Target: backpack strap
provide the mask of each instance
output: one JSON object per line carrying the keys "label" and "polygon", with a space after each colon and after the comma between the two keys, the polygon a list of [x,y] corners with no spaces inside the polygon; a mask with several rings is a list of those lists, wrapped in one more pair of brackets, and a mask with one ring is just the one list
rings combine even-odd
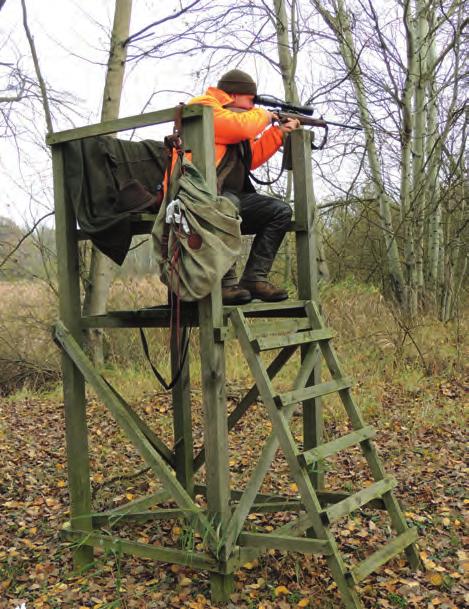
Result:
{"label": "backpack strap", "polygon": [[[173,163],[173,154],[176,153],[181,163],[181,169],[183,172],[182,163],[182,159],[184,154],[184,150],[182,134],[183,133],[182,120],[182,113],[185,105],[182,101],[175,109],[174,125],[172,134],[165,137],[164,142],[168,157],[166,169],[166,192],[164,195],[164,203],[167,204],[171,189],[173,177],[172,173]],[[162,255],[165,260],[168,256],[168,245],[170,228],[168,224],[164,223],[162,239]]]}

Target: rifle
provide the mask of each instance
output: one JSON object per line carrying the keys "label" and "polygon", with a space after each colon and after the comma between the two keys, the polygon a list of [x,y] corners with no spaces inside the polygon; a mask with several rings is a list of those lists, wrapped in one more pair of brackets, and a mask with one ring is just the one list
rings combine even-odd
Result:
{"label": "rifle", "polygon": [[325,145],[327,141],[329,125],[356,130],[363,130],[362,126],[345,124],[326,120],[322,117],[317,118],[313,118],[314,109],[310,106],[293,105],[279,99],[274,96],[268,95],[256,95],[254,98],[254,103],[262,106],[266,106],[279,117],[279,121],[283,122],[291,119],[295,119],[299,120],[300,124],[312,127],[318,127],[324,129],[324,134],[322,142],[317,146],[312,143],[312,150],[322,149]]}

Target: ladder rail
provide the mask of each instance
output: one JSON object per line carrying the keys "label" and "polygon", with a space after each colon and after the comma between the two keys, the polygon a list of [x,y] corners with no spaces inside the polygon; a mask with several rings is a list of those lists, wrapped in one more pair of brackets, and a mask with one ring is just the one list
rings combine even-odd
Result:
{"label": "ladder rail", "polygon": [[278,409],[274,399],[274,390],[266,372],[259,354],[255,353],[252,347],[248,328],[242,311],[237,308],[231,315],[242,350],[247,360],[257,384],[262,398],[267,409],[272,423],[273,431],[277,434],[278,440],[294,478],[298,486],[304,507],[311,518],[312,528],[317,539],[327,542],[330,552],[326,558],[334,578],[347,608],[356,609],[362,607],[359,597],[355,589],[349,586],[346,579],[347,568],[341,556],[335,539],[328,527],[323,524],[320,515],[322,509],[314,488],[307,472],[298,462],[299,451],[297,447],[283,410]]}
{"label": "ladder rail", "polygon": [[[390,517],[393,528],[398,534],[402,534],[409,530],[403,511],[394,493],[390,492],[385,494],[382,498]],[[359,444],[376,483],[386,477],[385,470],[374,443],[370,440]],[[361,429],[366,426],[364,419],[348,389],[339,393],[354,430]],[[332,377],[336,379],[342,377],[343,373],[334,349],[328,342],[320,343],[321,351]],[[311,301],[305,304],[305,308],[313,328],[319,329],[325,326],[317,304]],[[412,544],[406,547],[405,552],[410,565],[414,569],[420,568],[420,560],[416,546]]]}

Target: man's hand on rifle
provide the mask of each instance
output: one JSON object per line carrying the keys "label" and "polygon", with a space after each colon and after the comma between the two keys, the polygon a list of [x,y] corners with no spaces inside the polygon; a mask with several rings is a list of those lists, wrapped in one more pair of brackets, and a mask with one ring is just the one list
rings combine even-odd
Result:
{"label": "man's hand on rifle", "polygon": [[275,113],[271,113],[273,120],[277,121],[279,127],[283,134],[287,134],[299,128],[301,124],[299,120],[295,118],[289,117],[288,118],[284,117],[280,117]]}

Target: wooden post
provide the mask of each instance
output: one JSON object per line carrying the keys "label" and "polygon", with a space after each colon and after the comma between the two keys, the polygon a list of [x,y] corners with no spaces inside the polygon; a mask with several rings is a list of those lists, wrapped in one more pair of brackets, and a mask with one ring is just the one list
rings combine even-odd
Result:
{"label": "wooden post", "polygon": [[[316,205],[313,188],[311,156],[311,132],[304,130],[299,130],[292,133],[293,178],[294,188],[294,200],[296,235],[297,268],[298,284],[298,297],[302,300],[318,300],[318,279],[315,232],[314,226]],[[303,423],[304,445],[305,450],[317,447],[323,440],[323,412],[320,398],[303,401]],[[311,475],[311,482],[316,489],[324,488],[324,471],[315,470]],[[307,382],[308,387],[320,382],[320,366],[318,362]],[[307,348],[301,347],[301,354],[302,362],[306,356]]]}
{"label": "wooden post", "polygon": [[171,362],[172,378],[176,375],[182,364],[182,368],[179,379],[172,391],[173,418],[175,465],[177,478],[191,497],[194,497],[193,443],[190,386],[189,351],[184,362],[181,364],[183,345],[178,345],[176,328],[171,328]]}
{"label": "wooden post", "polygon": [[[223,538],[230,514],[229,504],[230,494],[229,478],[228,435],[225,381],[225,364],[224,343],[215,341],[215,329],[223,326],[223,311],[220,285],[217,285],[211,294],[199,302],[200,351],[201,356],[203,400],[207,497],[209,518],[218,532],[219,539]],[[193,162],[203,174],[212,192],[216,192],[216,173],[214,153],[214,137],[212,108],[204,107],[201,119],[191,119],[184,121],[184,136],[185,146],[192,151]],[[211,573],[211,592],[214,603],[228,600],[233,586],[233,574]],[[211,548],[217,554],[220,548]],[[228,556],[221,556],[221,560],[227,560]]]}
{"label": "wooden post", "polygon": [[[62,349],[62,361],[67,454],[71,520],[72,528],[76,518],[80,516],[79,529],[92,531],[91,508],[91,497],[88,448],[88,434],[86,418],[85,384],[83,376],[66,353]],[[59,308],[60,318],[78,344],[82,345],[83,341],[80,323],[81,311],[79,280],[79,266],[78,247],[75,216],[72,207],[66,204],[65,194],[63,153],[60,145],[53,145],[52,152],[54,190],[59,292]],[[80,545],[74,549],[74,567],[80,569],[93,562],[93,548],[84,545]]]}

